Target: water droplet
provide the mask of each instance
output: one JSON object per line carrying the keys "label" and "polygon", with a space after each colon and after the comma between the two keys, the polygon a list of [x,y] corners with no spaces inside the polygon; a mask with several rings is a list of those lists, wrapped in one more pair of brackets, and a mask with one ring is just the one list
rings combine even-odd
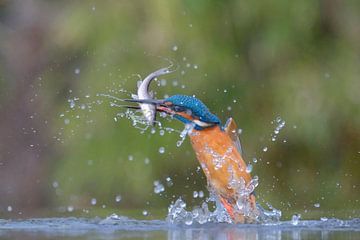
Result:
{"label": "water droplet", "polygon": [[154,182],[154,193],[158,194],[164,191],[165,189],[163,184],[161,184],[161,182],[157,180],[155,181]]}
{"label": "water droplet", "polygon": [[263,152],[267,152],[268,151],[268,147],[264,147],[263,150]]}
{"label": "water droplet", "polygon": [[166,133],[165,132],[162,128],[159,132],[159,135],[162,136]]}
{"label": "water droplet", "polygon": [[96,198],[92,198],[91,201],[91,205],[96,205],[97,201]]}
{"label": "water droplet", "polygon": [[77,67],[74,71],[74,73],[78,75],[79,73],[80,75],[80,69],[78,68]]}
{"label": "water droplet", "polygon": [[169,177],[166,178],[167,186],[169,187],[173,186],[173,183],[171,178]]}
{"label": "water droplet", "polygon": [[144,161],[145,164],[149,164],[150,160],[149,158],[145,158]]}
{"label": "water droplet", "polygon": [[177,51],[178,50],[178,46],[176,45],[175,44],[172,48],[173,51]]}
{"label": "water droplet", "polygon": [[315,202],[314,207],[319,208],[320,207],[320,203],[316,203]]}
{"label": "water droplet", "polygon": [[194,64],[193,67],[194,69],[198,69],[198,65]]}
{"label": "water droplet", "polygon": [[56,181],[55,180],[52,184],[53,188],[58,188],[59,187],[59,183]]}
{"label": "water droplet", "polygon": [[75,101],[72,99],[68,100],[69,102],[70,107],[72,110],[75,106]]}
{"label": "water droplet", "polygon": [[203,191],[199,191],[199,198],[203,198],[204,196],[204,192]]}
{"label": "water droplet", "polygon": [[246,168],[246,172],[249,173],[251,173],[253,168],[254,167],[250,164],[248,164]]}
{"label": "water droplet", "polygon": [[143,216],[147,216],[148,215],[148,211],[147,210],[143,210],[142,212]]}
{"label": "water droplet", "polygon": [[161,154],[165,153],[165,148],[164,147],[160,147],[159,150],[160,155]]}
{"label": "water droplet", "polygon": [[68,119],[64,119],[64,124],[68,125],[70,122],[70,120]]}
{"label": "water droplet", "polygon": [[120,195],[116,195],[115,200],[118,204],[122,199],[122,196]]}
{"label": "water droplet", "polygon": [[74,206],[71,205],[67,207],[67,211],[69,212],[73,212],[74,210]]}
{"label": "water droplet", "polygon": [[134,159],[132,155],[129,155],[128,158],[129,161],[133,161],[133,159]]}
{"label": "water droplet", "polygon": [[12,212],[13,209],[12,206],[8,206],[7,209],[8,212]]}
{"label": "water droplet", "polygon": [[198,198],[199,195],[197,191],[194,191],[193,194],[193,198]]}
{"label": "water droplet", "polygon": [[174,87],[178,86],[178,81],[177,80],[173,80],[172,84]]}
{"label": "water droplet", "polygon": [[166,86],[167,82],[166,79],[161,79],[160,82],[161,87],[162,86]]}

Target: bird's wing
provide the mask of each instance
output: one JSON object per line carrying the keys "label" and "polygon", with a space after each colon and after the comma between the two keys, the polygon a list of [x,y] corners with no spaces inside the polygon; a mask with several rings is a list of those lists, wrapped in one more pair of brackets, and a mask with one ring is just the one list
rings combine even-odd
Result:
{"label": "bird's wing", "polygon": [[225,127],[224,125],[224,130],[232,140],[237,149],[241,155],[242,157],[243,155],[243,153],[241,143],[238,134],[238,129],[236,124],[233,118],[229,118],[226,122]]}

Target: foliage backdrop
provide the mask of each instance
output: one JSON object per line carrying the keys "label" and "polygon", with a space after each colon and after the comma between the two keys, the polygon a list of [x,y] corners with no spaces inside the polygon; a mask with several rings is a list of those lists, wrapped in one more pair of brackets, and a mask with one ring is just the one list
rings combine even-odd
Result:
{"label": "foliage backdrop", "polygon": [[[123,213],[135,208],[131,214],[140,215],[143,209],[147,209],[152,217],[164,216],[170,202],[181,195],[191,206],[200,202],[192,197],[194,191],[205,191],[206,184],[188,140],[178,148],[179,133],[152,134],[150,129],[142,134],[139,129],[131,126],[131,121],[121,118],[114,119],[123,109],[111,107],[108,99],[95,94],[106,93],[121,98],[127,98],[136,91],[137,74],[143,76],[168,64],[165,58],[171,59],[178,67],[178,71],[163,78],[167,80],[151,86],[158,98],[175,94],[195,95],[225,122],[229,116],[233,116],[242,130],[241,138],[247,162],[255,158],[253,174],[259,176],[260,182],[257,193],[261,203],[269,202],[275,207],[284,211],[286,218],[295,212],[307,217],[317,216],[318,212],[325,216],[359,217],[360,143],[360,71],[360,4],[356,1],[319,0],[291,1],[278,0],[264,1],[222,1],[159,0],[151,1],[0,1],[0,115],[0,217],[58,215],[74,207],[76,214],[107,216],[111,212]],[[270,123],[280,116],[287,123],[275,142],[270,141],[276,124]],[[153,192],[155,179],[166,185],[161,197]],[[163,124],[181,131],[183,127],[180,123],[163,121]],[[167,186],[166,177],[172,178],[173,186]],[[122,196],[120,203],[115,200],[117,194]],[[165,153],[159,153],[159,147],[165,147]],[[96,205],[90,204],[95,197]],[[74,99],[75,107],[70,107]]]}

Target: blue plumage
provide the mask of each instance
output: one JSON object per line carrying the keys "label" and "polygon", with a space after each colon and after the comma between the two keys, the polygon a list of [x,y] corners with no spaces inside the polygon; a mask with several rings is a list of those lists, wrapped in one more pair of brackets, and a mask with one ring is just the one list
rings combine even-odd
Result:
{"label": "blue plumage", "polygon": [[[165,99],[165,102],[170,102],[175,105],[190,110],[193,116],[197,117],[201,121],[206,123],[219,124],[220,124],[220,120],[219,119],[216,115],[212,114],[203,102],[196,98],[191,96],[181,95],[175,95]],[[178,119],[186,123],[185,120],[187,119]]]}

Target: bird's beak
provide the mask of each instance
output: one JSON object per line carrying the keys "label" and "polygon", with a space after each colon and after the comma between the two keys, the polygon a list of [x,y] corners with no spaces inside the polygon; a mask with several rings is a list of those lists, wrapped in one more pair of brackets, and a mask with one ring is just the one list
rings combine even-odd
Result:
{"label": "bird's beak", "polygon": [[147,104],[160,105],[164,103],[164,100],[152,99],[123,99],[123,101],[130,102],[132,102],[142,104]]}
{"label": "bird's beak", "polygon": [[[160,112],[164,112],[171,115],[172,114],[174,113],[168,105],[166,105],[165,101],[161,99],[122,99],[127,102],[132,102],[140,104],[152,104],[156,106],[156,110]],[[127,108],[131,108],[135,109],[136,108],[140,108],[137,106],[126,106]]]}

